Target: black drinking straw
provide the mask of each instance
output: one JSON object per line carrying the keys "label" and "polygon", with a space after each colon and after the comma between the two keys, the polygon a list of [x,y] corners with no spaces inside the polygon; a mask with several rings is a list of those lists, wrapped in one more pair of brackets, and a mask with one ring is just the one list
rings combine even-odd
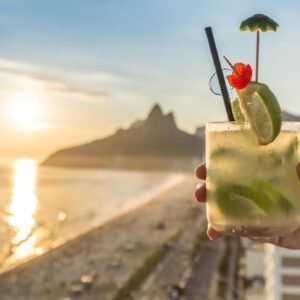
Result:
{"label": "black drinking straw", "polygon": [[210,49],[215,67],[217,76],[221,91],[227,114],[229,121],[234,121],[234,118],[232,113],[230,100],[223,73],[218,54],[213,34],[212,29],[211,27],[206,27],[205,29]]}

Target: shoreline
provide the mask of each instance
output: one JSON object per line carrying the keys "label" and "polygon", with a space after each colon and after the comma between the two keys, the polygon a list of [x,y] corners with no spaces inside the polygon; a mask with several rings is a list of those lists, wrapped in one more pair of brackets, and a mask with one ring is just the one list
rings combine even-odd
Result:
{"label": "shoreline", "polygon": [[202,161],[204,157],[194,156],[151,156],[140,155],[136,156],[126,156],[122,157],[116,156],[104,156],[100,158],[82,157],[73,158],[67,157],[58,161],[50,163],[43,162],[38,164],[39,166],[53,168],[76,169],[107,169],[114,170],[112,169],[131,171],[155,171],[178,172],[190,172],[194,167]]}
{"label": "shoreline", "polygon": [[[97,299],[101,294],[101,299],[111,300],[148,258],[159,249],[173,249],[169,239],[189,231],[189,227],[194,221],[196,216],[205,212],[195,202],[193,198],[193,191],[197,180],[191,176],[186,180],[178,184],[154,198],[146,204],[106,224],[88,232],[44,254],[5,272],[0,275],[1,280],[0,295],[1,300],[17,300],[60,299],[67,298],[72,299],[76,296],[81,295],[83,299]],[[81,281],[82,278],[91,278],[92,282],[90,287],[86,288]],[[192,228],[201,230],[202,227],[195,226]]]}
{"label": "shoreline", "polygon": [[126,208],[122,211],[115,215],[110,218],[100,221],[96,221],[88,227],[81,230],[75,234],[65,236],[65,237],[52,242],[49,246],[38,253],[33,254],[23,259],[5,265],[5,261],[2,267],[0,267],[0,276],[8,272],[12,271],[19,266],[28,263],[38,257],[42,257],[49,252],[54,250],[64,245],[69,242],[78,238],[95,230],[100,230],[100,229],[115,223],[127,215],[135,212],[142,209],[153,202],[159,200],[159,197],[173,188],[180,184],[184,181],[188,180],[189,176],[185,173],[175,173],[171,175],[163,182],[157,187],[153,188],[149,191],[145,192],[141,195],[133,197],[140,202]]}

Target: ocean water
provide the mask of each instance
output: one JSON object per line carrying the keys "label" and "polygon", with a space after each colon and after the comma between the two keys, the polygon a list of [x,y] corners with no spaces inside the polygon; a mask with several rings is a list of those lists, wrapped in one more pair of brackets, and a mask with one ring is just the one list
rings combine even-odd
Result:
{"label": "ocean water", "polygon": [[0,169],[0,269],[4,270],[36,255],[41,254],[65,241],[106,222],[150,201],[154,196],[184,180],[185,174],[162,172],[145,172],[91,169],[72,169],[37,167],[33,160],[18,160],[11,169]]}

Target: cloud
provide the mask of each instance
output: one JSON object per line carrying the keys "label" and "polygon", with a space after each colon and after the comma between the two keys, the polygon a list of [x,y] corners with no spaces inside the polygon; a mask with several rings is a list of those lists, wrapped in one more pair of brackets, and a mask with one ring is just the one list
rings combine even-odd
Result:
{"label": "cloud", "polygon": [[0,74],[7,76],[16,76],[25,80],[33,80],[35,83],[45,85],[52,90],[61,93],[71,94],[75,96],[80,96],[80,98],[89,98],[84,100],[103,101],[108,96],[109,92],[105,90],[105,86],[110,85],[119,85],[128,83],[128,81],[116,75],[103,72],[90,72],[79,70],[81,71],[51,70],[42,70],[36,66],[26,63],[11,60],[4,58],[0,58]]}
{"label": "cloud", "polygon": [[51,78],[50,76],[47,76],[39,74],[25,74],[29,77],[42,83],[47,85],[48,87],[54,91],[80,96],[91,98],[95,98],[97,100],[102,100],[106,97],[107,93],[103,91],[98,91],[90,89],[78,87],[74,85],[61,81],[63,80]]}
{"label": "cloud", "polygon": [[135,108],[135,107],[148,104],[153,92],[145,83],[149,84],[150,80],[140,79],[140,76],[131,76],[125,73],[121,75],[120,74],[88,69],[67,69],[51,67],[48,66],[44,68],[40,66],[8,59],[0,57],[0,91],[2,99],[10,99],[16,90],[23,90],[32,89],[45,95],[42,99],[62,100],[68,102],[86,103],[94,105],[103,105],[125,107],[127,110],[128,106]]}
{"label": "cloud", "polygon": [[13,61],[5,58],[0,58],[0,67],[1,69],[12,70],[26,70],[33,69],[33,66],[30,65],[25,63]]}

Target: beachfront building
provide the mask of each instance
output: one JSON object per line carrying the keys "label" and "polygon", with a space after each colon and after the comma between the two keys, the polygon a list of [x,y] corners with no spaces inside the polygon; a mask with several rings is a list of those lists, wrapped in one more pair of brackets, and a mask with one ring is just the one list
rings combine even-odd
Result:
{"label": "beachfront building", "polygon": [[242,238],[241,240],[244,251],[244,255],[241,261],[241,267],[240,272],[241,276],[245,278],[245,291],[244,289],[245,296],[244,300],[265,300],[264,289],[264,248],[262,243],[257,243],[250,240],[246,238]]}
{"label": "beachfront building", "polygon": [[300,250],[291,250],[278,247],[269,244],[265,244],[265,278],[266,282],[265,286],[266,290],[266,300],[300,300]]}

